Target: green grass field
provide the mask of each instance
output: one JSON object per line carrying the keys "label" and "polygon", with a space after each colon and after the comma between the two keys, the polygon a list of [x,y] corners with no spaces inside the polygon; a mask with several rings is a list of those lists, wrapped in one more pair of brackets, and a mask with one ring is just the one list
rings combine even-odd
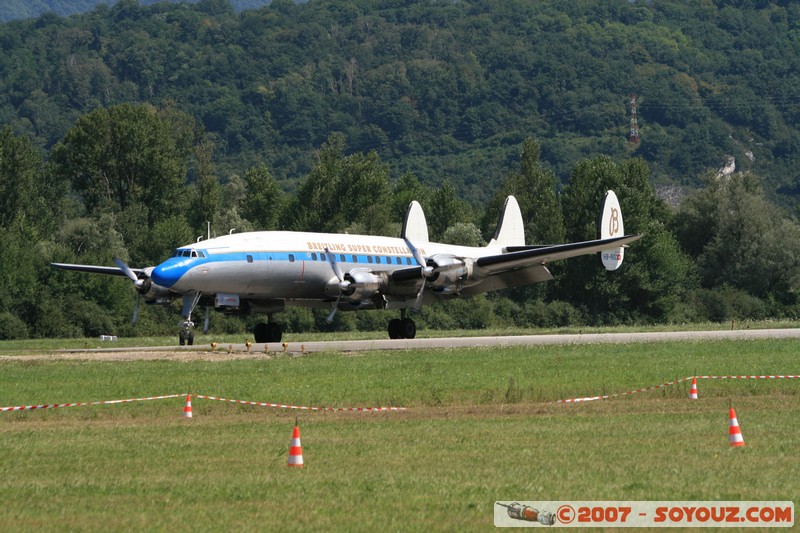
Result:
{"label": "green grass field", "polygon": [[[552,403],[557,399],[628,391],[696,374],[800,374],[800,342],[791,340],[567,346],[280,356],[269,360],[104,362],[37,360],[0,361],[0,402],[1,406],[107,400],[186,392],[248,400],[329,407],[405,406],[405,413],[313,413],[194,400],[194,420],[182,420],[183,398],[130,404],[0,413],[4,452],[0,461],[0,527],[4,530],[192,530],[482,531],[492,528],[494,500],[795,500],[800,496],[800,380],[700,380],[698,401],[688,400],[689,383],[608,400],[570,405]],[[306,468],[287,468],[288,447],[295,418],[299,420]],[[728,407],[734,404],[747,446],[733,450],[728,444]]]}

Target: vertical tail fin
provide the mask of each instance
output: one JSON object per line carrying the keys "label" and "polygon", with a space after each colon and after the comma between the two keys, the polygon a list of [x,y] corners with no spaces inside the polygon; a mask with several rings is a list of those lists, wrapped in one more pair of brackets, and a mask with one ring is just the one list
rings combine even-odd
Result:
{"label": "vertical tail fin", "polygon": [[417,242],[429,242],[429,237],[427,224],[423,209],[417,201],[412,201],[409,205],[405,216],[401,233],[401,238]]}
{"label": "vertical tail fin", "polygon": [[[615,237],[619,237],[625,235],[622,213],[618,199],[614,191],[608,190],[603,199],[597,221],[597,234],[599,239],[605,239]],[[599,255],[603,266],[608,270],[612,271],[617,269],[622,265],[624,257],[624,246],[601,251]]]}
{"label": "vertical tail fin", "polygon": [[514,196],[508,196],[506,199],[500,215],[494,235],[488,246],[500,246],[504,247],[525,245],[524,224],[519,206]]}

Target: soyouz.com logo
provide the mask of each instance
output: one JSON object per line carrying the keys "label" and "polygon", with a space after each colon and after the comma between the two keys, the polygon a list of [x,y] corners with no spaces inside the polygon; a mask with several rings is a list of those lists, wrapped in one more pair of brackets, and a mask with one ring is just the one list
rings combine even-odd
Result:
{"label": "soyouz.com logo", "polygon": [[790,501],[523,501],[496,501],[494,507],[494,526],[499,527],[715,527],[792,527],[794,523],[794,503]]}

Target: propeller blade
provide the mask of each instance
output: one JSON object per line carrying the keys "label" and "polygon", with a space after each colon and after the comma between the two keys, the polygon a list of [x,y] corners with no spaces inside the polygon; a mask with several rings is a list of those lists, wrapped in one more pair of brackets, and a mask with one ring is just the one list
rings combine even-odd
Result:
{"label": "propeller blade", "polygon": [[340,282],[344,282],[344,276],[335,258],[335,254],[331,253],[328,248],[325,248],[325,253],[330,265],[334,273]]}
{"label": "propeller blade", "polygon": [[420,310],[427,278],[433,273],[434,269],[427,265],[427,260],[408,238],[405,238],[404,240],[415,259],[421,267],[422,284],[416,298],[414,308],[417,313]]}
{"label": "propeller blade", "polygon": [[139,281],[136,275],[122,260],[118,258],[114,258],[114,262],[118,267],[129,279],[135,283]]}
{"label": "propeller blade", "polygon": [[331,324],[336,313],[338,309],[338,307],[341,297],[341,293],[340,293],[335,302],[332,310],[330,313],[326,318],[326,323]]}
{"label": "propeller blade", "polygon": [[137,294],[134,308],[132,320],[131,324],[134,325],[136,324],[138,320],[139,310],[140,299],[141,295],[137,292]]}

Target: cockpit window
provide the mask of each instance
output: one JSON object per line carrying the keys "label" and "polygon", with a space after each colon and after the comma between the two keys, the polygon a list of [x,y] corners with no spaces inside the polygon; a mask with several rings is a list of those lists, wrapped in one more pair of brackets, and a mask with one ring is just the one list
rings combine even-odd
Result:
{"label": "cockpit window", "polygon": [[196,257],[204,258],[205,256],[204,252],[191,249],[178,249],[173,253],[173,257],[185,257],[198,258]]}

